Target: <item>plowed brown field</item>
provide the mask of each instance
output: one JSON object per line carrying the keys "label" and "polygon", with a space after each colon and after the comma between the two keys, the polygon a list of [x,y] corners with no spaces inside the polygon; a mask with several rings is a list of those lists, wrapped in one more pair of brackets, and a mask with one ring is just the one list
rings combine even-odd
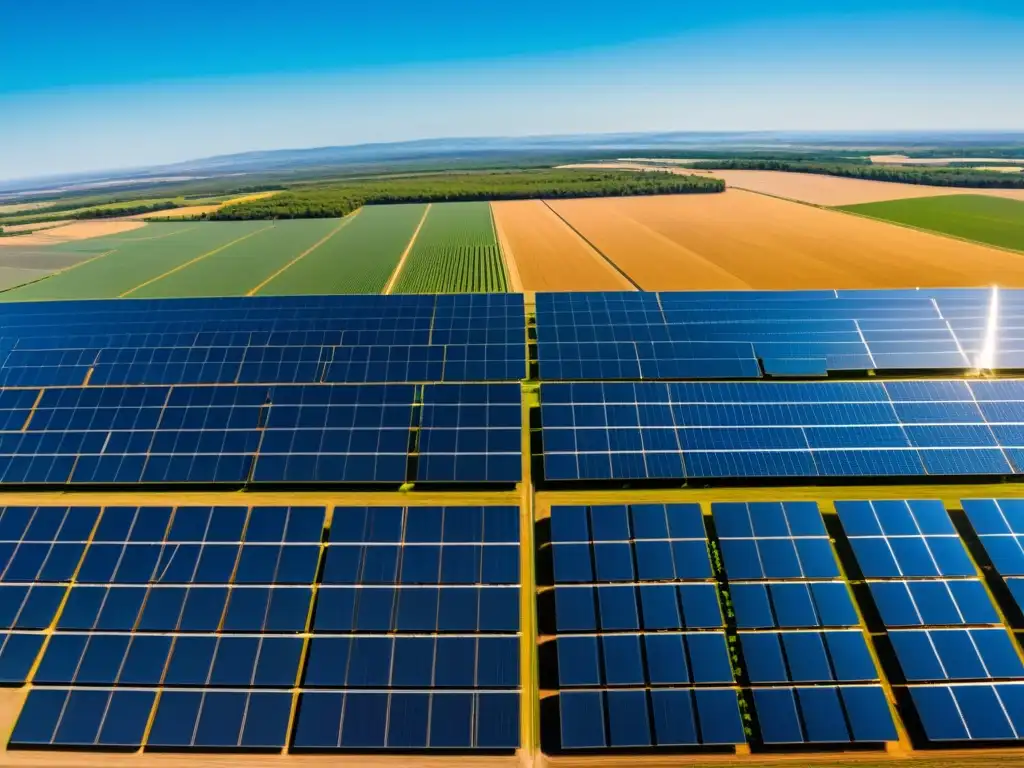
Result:
{"label": "plowed brown field", "polygon": [[502,243],[506,259],[515,262],[524,291],[606,290],[632,290],[633,286],[625,279],[581,238],[568,227],[542,201],[508,201],[492,203],[496,226],[502,236]]}
{"label": "plowed brown field", "polygon": [[556,201],[550,205],[645,290],[663,290],[849,288],[898,288],[993,285],[1024,287],[1024,259],[1004,251],[739,190],[729,190],[721,194]]}

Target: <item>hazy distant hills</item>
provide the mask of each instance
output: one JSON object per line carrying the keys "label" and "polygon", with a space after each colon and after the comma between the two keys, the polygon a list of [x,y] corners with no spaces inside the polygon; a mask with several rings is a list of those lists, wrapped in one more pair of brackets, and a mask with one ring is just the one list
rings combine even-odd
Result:
{"label": "hazy distant hills", "polygon": [[547,159],[586,158],[588,154],[614,157],[614,153],[712,151],[729,149],[794,151],[820,149],[869,149],[886,150],[940,147],[1024,147],[1024,132],[777,132],[655,132],[519,137],[446,138],[299,149],[264,150],[217,156],[160,166],[115,171],[0,182],[0,198],[35,193],[97,189],[235,175],[288,176],[313,171],[348,173],[427,169],[485,164],[544,163]]}

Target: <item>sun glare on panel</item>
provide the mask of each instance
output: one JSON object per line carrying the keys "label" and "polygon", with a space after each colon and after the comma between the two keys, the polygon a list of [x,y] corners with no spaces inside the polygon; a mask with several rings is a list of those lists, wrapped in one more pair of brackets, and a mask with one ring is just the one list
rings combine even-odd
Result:
{"label": "sun glare on panel", "polygon": [[980,370],[989,370],[994,367],[996,360],[998,326],[999,304],[998,286],[993,286],[990,299],[982,349],[977,360],[976,367]]}

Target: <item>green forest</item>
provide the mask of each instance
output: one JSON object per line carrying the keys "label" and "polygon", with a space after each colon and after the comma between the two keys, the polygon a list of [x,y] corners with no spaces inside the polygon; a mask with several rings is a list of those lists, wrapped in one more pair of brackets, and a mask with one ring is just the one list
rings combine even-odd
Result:
{"label": "green forest", "polygon": [[723,192],[726,185],[720,180],[705,177],[653,172],[597,171],[548,169],[538,170],[467,174],[448,174],[359,181],[291,189],[269,198],[227,206],[207,217],[217,220],[308,218],[337,217],[343,216],[364,205],[380,204],[559,198],[598,197]]}
{"label": "green forest", "polygon": [[963,167],[942,167],[916,168],[905,166],[874,165],[859,163],[810,163],[779,160],[749,159],[702,161],[689,164],[692,168],[710,170],[765,170],[815,174],[912,184],[959,187],[998,188],[1024,188],[1024,175],[975,170]]}

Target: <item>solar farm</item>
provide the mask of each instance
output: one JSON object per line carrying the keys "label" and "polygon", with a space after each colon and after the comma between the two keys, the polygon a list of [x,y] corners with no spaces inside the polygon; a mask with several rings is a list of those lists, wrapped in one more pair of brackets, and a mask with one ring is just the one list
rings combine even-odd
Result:
{"label": "solar farm", "polygon": [[[9,292],[0,312],[0,709],[3,765],[234,765],[380,763],[748,765],[918,762],[933,767],[1024,759],[1024,493],[1024,291],[987,289],[537,293],[419,293],[511,287],[486,206],[461,210],[480,225],[461,234],[425,206],[409,206],[361,294],[313,295],[297,277],[278,295],[224,289],[238,266],[203,258],[210,295],[166,299],[142,258],[90,278],[87,265]],[[373,209],[323,227],[243,271],[255,287],[327,237],[356,236]],[[105,298],[73,300],[76,276],[109,285]],[[268,225],[257,221],[198,246],[213,251]],[[451,274],[489,275],[485,284],[447,290]]]}

